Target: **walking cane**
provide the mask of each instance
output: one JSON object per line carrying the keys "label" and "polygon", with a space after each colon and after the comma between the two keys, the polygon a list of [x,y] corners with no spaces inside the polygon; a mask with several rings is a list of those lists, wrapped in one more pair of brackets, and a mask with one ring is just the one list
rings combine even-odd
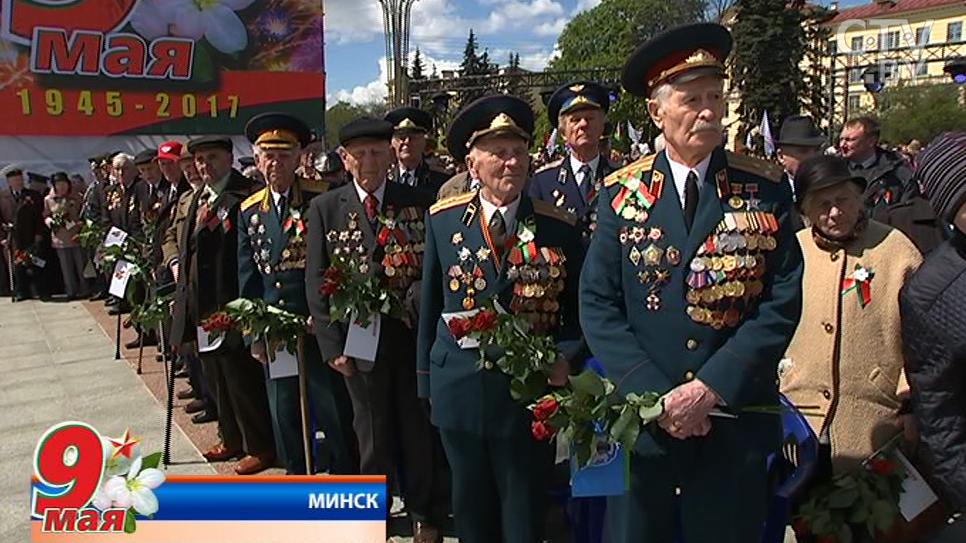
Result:
{"label": "walking cane", "polygon": [[[115,360],[121,360],[121,338],[122,316],[119,311],[117,316],[116,325],[116,343]],[[123,301],[119,303],[123,303]]]}
{"label": "walking cane", "polygon": [[139,345],[137,367],[137,374],[140,375],[142,374],[142,367],[144,344],[144,334],[139,332]]}
{"label": "walking cane", "polygon": [[[173,357],[163,356],[163,360],[167,386],[166,411],[166,417],[162,460],[166,469],[170,463],[170,448],[172,424],[174,385],[174,373],[173,368],[169,368],[169,364],[172,364]],[[160,345],[167,347],[165,335],[164,322],[163,320],[159,323]]]}
{"label": "walking cane", "polygon": [[297,344],[297,361],[301,419],[303,434],[303,449],[305,460],[306,474],[310,475],[313,474],[310,441],[314,443],[314,436],[309,436],[307,387],[306,372],[304,354],[304,334],[299,333]]}
{"label": "walking cane", "polygon": [[14,282],[13,262],[12,257],[12,253],[8,243],[5,249],[5,254],[7,261],[8,277],[11,295],[11,301],[15,300],[16,296],[16,292]]}

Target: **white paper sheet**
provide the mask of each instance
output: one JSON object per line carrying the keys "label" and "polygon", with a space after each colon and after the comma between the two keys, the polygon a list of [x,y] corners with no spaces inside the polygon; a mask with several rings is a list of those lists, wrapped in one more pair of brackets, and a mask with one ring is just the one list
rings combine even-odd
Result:
{"label": "white paper sheet", "polygon": [[281,347],[274,353],[274,358],[269,364],[269,375],[270,379],[275,379],[294,376],[298,376],[298,369],[297,356],[289,352],[285,347]]}
{"label": "white paper sheet", "polygon": [[125,298],[126,288],[131,276],[131,271],[135,265],[119,259],[116,263],[109,287],[109,293],[114,296],[121,298]]}
{"label": "white paper sheet", "polygon": [[34,266],[38,267],[39,268],[44,268],[46,265],[46,261],[43,259],[37,256],[31,256],[31,260]]}
{"label": "white paper sheet", "polygon": [[900,462],[907,475],[903,483],[903,490],[899,500],[899,509],[903,517],[908,521],[912,521],[934,503],[938,501],[938,497],[933,491],[923,477],[902,453],[897,450],[894,457]]}
{"label": "white paper sheet", "polygon": [[128,234],[122,230],[116,227],[112,227],[107,234],[103,243],[105,247],[113,246],[122,244],[126,238]]}
{"label": "white paper sheet", "polygon": [[344,351],[345,356],[361,360],[374,361],[377,353],[381,328],[381,319],[378,313],[370,317],[370,321],[369,326],[363,327],[354,323],[350,324],[347,335]]}
{"label": "white paper sheet", "polygon": [[197,339],[198,349],[200,353],[205,353],[213,351],[219,348],[224,340],[224,334],[221,334],[215,337],[213,341],[209,342],[209,333],[205,331],[202,327],[197,327]]}

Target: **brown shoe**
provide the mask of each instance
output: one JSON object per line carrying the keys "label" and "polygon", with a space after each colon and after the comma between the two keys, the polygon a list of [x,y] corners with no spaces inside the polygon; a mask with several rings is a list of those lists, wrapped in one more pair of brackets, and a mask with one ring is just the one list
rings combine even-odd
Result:
{"label": "brown shoe", "polygon": [[238,457],[242,454],[242,450],[230,450],[223,444],[219,444],[214,446],[204,453],[202,454],[209,462],[224,461],[233,459]]}
{"label": "brown shoe", "polygon": [[436,527],[428,523],[420,521],[413,521],[413,543],[442,543],[443,539],[442,535]]}
{"label": "brown shoe", "polygon": [[249,475],[258,473],[269,468],[274,467],[275,460],[274,456],[254,456],[250,455],[241,459],[235,467],[235,472],[239,475]]}

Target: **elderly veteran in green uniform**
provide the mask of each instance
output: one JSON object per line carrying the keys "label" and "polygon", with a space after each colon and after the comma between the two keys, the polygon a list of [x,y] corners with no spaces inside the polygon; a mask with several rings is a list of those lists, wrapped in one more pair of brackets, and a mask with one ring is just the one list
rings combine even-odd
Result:
{"label": "elderly veteran in green uniform", "polygon": [[[420,397],[431,399],[431,421],[438,427],[453,474],[453,510],[458,535],[464,543],[535,543],[540,537],[550,451],[531,436],[529,412],[509,395],[509,377],[490,364],[477,370],[478,349],[462,349],[447,328],[445,316],[479,307],[494,297],[510,312],[525,314],[541,333],[553,334],[560,357],[547,376],[556,385],[566,381],[568,362],[578,353],[580,335],[576,303],[577,279],[581,261],[580,235],[574,216],[549,203],[535,200],[523,193],[529,162],[528,148],[534,124],[531,108],[516,96],[487,96],[468,105],[452,123],[447,139],[454,156],[464,156],[471,175],[480,181],[480,189],[439,202],[430,209],[427,222],[418,341],[418,387]],[[527,264],[521,259],[523,253],[540,255]]]}
{"label": "elderly veteran in green uniform", "polygon": [[548,117],[551,125],[557,128],[570,149],[568,155],[543,167],[535,173],[529,187],[529,194],[532,198],[549,202],[577,216],[580,220],[582,229],[588,240],[596,221],[596,200],[604,177],[613,171],[608,159],[601,154],[600,146],[605,124],[605,116],[610,104],[610,91],[598,83],[579,81],[562,85],[551,96],[548,102]]}
{"label": "elderly veteran in green uniform", "polygon": [[433,123],[431,115],[426,111],[413,107],[403,106],[389,111],[384,119],[392,124],[394,128],[391,142],[396,160],[390,171],[390,180],[425,190],[433,196],[450,177],[447,173],[430,167],[424,156],[427,152],[429,135],[433,132]]}
{"label": "elderly veteran in green uniform", "polygon": [[[718,24],[704,23],[672,29],[639,46],[624,65],[623,84],[629,93],[648,98],[648,113],[666,138],[666,150],[639,160],[607,177],[599,202],[599,223],[588,252],[580,283],[580,317],[586,339],[605,372],[622,393],[656,392],[663,395],[664,415],[640,434],[630,461],[629,490],[607,504],[615,543],[665,543],[673,540],[679,520],[686,543],[747,543],[759,540],[769,493],[766,471],[768,455],[778,450],[782,437],[780,416],[742,411],[743,406],[778,404],[777,366],[801,315],[802,254],[788,223],[791,211],[791,192],[777,167],[718,149],[726,106],[723,92],[724,62],[733,44],[729,31]],[[710,417],[715,408],[731,411],[737,418]]]}
{"label": "elderly veteran in green uniform", "polygon": [[[301,149],[309,140],[311,132],[298,118],[279,113],[265,113],[250,119],[245,131],[254,148],[256,166],[264,176],[269,186],[256,192],[241,204],[238,249],[238,270],[240,297],[259,300],[303,316],[309,314],[305,290],[306,238],[305,213],[312,198],[321,192],[308,187],[319,182],[310,182],[296,175]],[[355,458],[351,425],[351,409],[342,377],[322,361],[317,342],[310,336],[304,343],[304,350],[308,403],[317,426],[324,431],[326,448],[329,454],[329,473],[350,474],[358,472],[358,463]],[[266,386],[278,454],[289,474],[306,474],[303,444],[305,439],[314,440],[314,431],[305,436],[301,419],[298,375],[274,373],[281,369],[270,365],[264,342],[257,342],[250,345],[251,356],[266,366]]]}

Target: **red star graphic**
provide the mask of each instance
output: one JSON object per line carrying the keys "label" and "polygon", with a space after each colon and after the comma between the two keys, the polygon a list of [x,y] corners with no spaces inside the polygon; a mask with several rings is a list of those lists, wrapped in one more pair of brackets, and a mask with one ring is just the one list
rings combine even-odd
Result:
{"label": "red star graphic", "polygon": [[114,451],[112,454],[111,458],[116,458],[122,455],[126,458],[130,458],[131,454],[131,450],[134,445],[140,441],[139,439],[131,437],[129,427],[125,432],[120,441],[116,441],[112,439],[109,440],[114,447]]}

